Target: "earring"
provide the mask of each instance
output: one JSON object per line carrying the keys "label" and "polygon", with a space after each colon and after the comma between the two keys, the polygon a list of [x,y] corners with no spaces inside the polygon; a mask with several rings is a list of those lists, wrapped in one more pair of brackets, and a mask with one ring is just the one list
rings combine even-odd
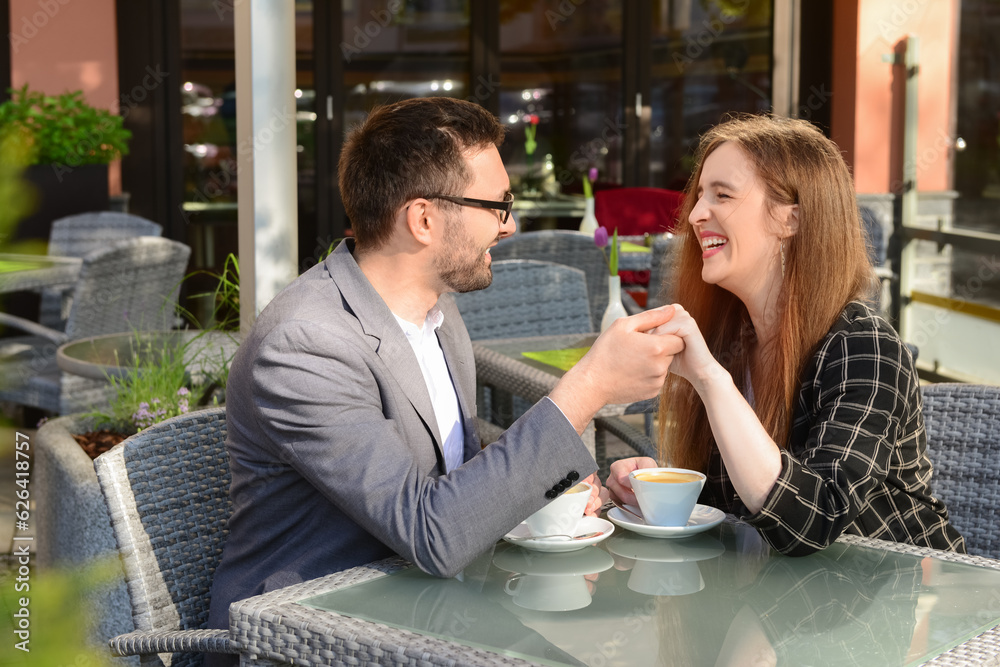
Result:
{"label": "earring", "polygon": [[786,271],[785,267],[786,263],[785,252],[784,240],[781,240],[780,243],[779,248],[781,263],[781,269],[782,277],[784,277]]}

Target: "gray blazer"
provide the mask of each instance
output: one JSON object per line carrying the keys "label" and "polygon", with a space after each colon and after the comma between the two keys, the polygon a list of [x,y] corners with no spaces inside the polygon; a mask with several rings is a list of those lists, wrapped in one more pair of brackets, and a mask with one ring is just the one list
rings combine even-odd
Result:
{"label": "gray blazer", "polygon": [[499,441],[481,450],[475,422],[475,373],[471,341],[450,295],[438,301],[445,317],[438,336],[459,397],[465,431],[465,464],[447,475],[430,397],[412,349],[389,309],[355,263],[350,241],[340,244],[327,260],[302,274],[264,309],[234,358],[227,388],[228,447],[232,471],[230,533],[213,584],[210,627],[228,627],[228,606],[234,601],[398,553],[434,576],[452,576],[547,501],[545,493],[562,480],[587,477],[597,466],[573,427],[553,402],[543,399],[512,426]]}

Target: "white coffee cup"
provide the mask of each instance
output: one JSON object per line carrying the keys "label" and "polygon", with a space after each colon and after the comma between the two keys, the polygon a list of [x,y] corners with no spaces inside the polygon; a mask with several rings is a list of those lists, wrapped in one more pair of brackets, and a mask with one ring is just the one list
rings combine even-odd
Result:
{"label": "white coffee cup", "polygon": [[629,476],[631,484],[646,523],[657,526],[682,526],[686,525],[706,480],[706,475],[697,471],[679,468],[643,468],[632,471]]}
{"label": "white coffee cup", "polygon": [[558,534],[573,535],[578,523],[582,519],[590,498],[592,486],[586,483],[579,483],[552,500],[545,506],[528,517],[525,521],[531,534],[537,536]]}

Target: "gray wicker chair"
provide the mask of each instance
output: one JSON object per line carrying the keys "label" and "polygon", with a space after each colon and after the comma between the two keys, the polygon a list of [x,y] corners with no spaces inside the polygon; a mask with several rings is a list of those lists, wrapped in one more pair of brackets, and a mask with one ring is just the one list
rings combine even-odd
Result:
{"label": "gray wicker chair", "polygon": [[1000,458],[996,455],[1000,442],[1000,386],[941,383],[922,387],[923,411],[927,433],[928,451],[933,467],[931,482],[933,494],[947,504],[951,523],[965,537],[969,554],[1000,559]]}
{"label": "gray wicker chair", "polygon": [[[94,466],[107,505],[126,580],[136,631],[110,639],[113,654],[120,656],[141,655],[141,665],[201,666],[205,653],[239,653],[227,630],[206,630],[212,577],[221,559],[232,508],[229,492],[231,477],[225,442],[227,430],[224,408],[212,408],[175,417],[141,431],[96,459]],[[157,653],[173,653],[170,661],[162,661]]]}
{"label": "gray wicker chair", "polygon": [[[118,212],[102,211],[64,217],[53,222],[49,237],[48,254],[82,258],[93,252],[107,247],[112,243],[140,236],[161,236],[162,228],[159,224],[136,215]],[[71,288],[64,289],[44,288],[41,294],[39,323],[54,329],[63,330],[70,310],[72,292]]]}
{"label": "gray wicker chair", "polygon": [[557,263],[531,260],[499,260],[492,263],[493,283],[483,290],[453,295],[472,340],[510,338],[569,333],[589,333],[593,331],[585,274],[581,270]]}
{"label": "gray wicker chair", "polygon": [[596,246],[591,236],[580,232],[559,230],[546,230],[540,231],[518,233],[502,240],[490,251],[494,260],[529,259],[551,262],[566,265],[582,270],[586,277],[593,331],[599,331],[601,320],[608,303],[608,267],[601,249]]}
{"label": "gray wicker chair", "polygon": [[28,336],[0,339],[0,399],[61,414],[88,410],[106,403],[110,395],[109,384],[102,380],[91,380],[61,372],[56,363],[56,349],[62,343],[86,337],[118,332],[172,329],[177,298],[190,254],[190,247],[175,241],[156,237],[141,237],[116,243],[84,257],[79,276],[73,288],[73,304],[63,332],[16,316],[0,313],[0,324],[26,332]]}

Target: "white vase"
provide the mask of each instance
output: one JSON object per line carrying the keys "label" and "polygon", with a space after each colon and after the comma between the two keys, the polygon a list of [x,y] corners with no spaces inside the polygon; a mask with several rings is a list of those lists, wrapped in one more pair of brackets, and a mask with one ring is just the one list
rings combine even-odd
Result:
{"label": "white vase", "polygon": [[589,196],[585,201],[585,212],[579,227],[579,231],[592,236],[599,226],[597,219],[594,212],[595,209],[594,198]]}
{"label": "white vase", "polygon": [[609,287],[609,302],[601,321],[601,332],[605,331],[614,321],[628,315],[622,303],[621,296],[620,276],[609,276],[608,289]]}

